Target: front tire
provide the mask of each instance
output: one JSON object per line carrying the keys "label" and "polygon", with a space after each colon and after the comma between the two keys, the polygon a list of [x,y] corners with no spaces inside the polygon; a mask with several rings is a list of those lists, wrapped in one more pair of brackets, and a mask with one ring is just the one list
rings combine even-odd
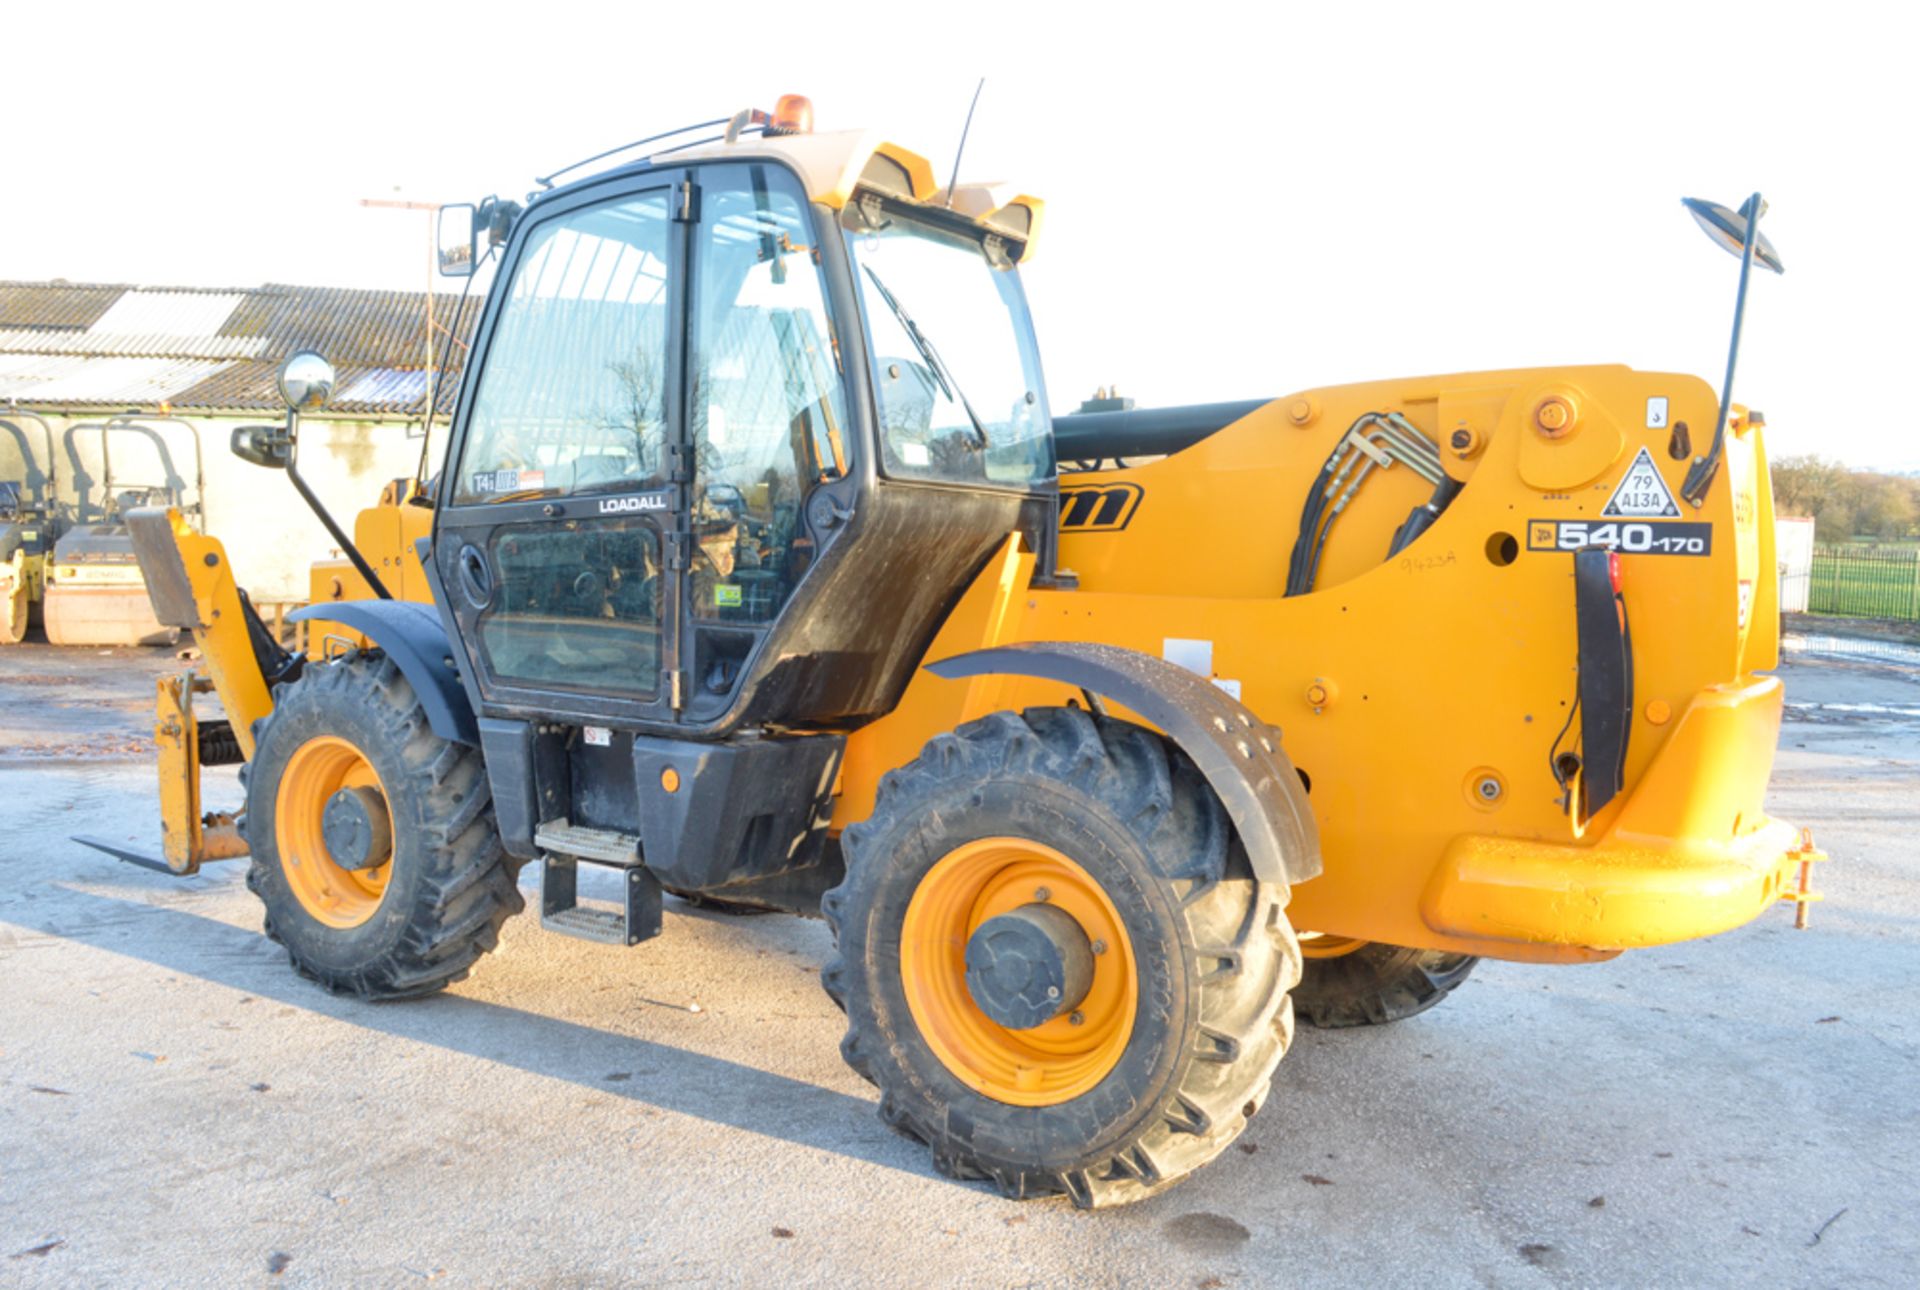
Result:
{"label": "front tire", "polygon": [[[264,902],[266,935],[286,948],[294,968],[332,991],[373,1000],[426,995],[466,976],[474,961],[496,946],[502,923],[525,906],[515,882],[518,866],[503,849],[495,826],[486,771],[478,749],[436,736],[414,691],[390,658],[360,654],[329,664],[309,665],[298,679],[276,691],[276,709],[260,728],[254,759],[248,768],[247,828],[252,858],[247,884]],[[359,812],[344,835],[327,808],[357,794],[346,806]],[[384,834],[385,847],[366,839]]]}
{"label": "front tire", "polygon": [[[1130,1202],[1168,1187],[1224,1151],[1259,1107],[1293,1032],[1289,990],[1299,974],[1298,947],[1284,914],[1285,885],[1257,882],[1218,800],[1190,761],[1157,733],[1068,707],[998,713],[931,740],[915,762],[885,776],[872,817],[843,834],[848,876],[822,903],[838,947],[821,980],[848,1018],[842,1054],[881,1091],[880,1115],[892,1126],[931,1147],[935,1168],[953,1177],[991,1180],[1010,1198],[1065,1192],[1081,1208]],[[1038,910],[1093,952],[1091,978],[1043,1020],[995,1021],[980,999],[1002,1003],[972,975],[985,925]]]}

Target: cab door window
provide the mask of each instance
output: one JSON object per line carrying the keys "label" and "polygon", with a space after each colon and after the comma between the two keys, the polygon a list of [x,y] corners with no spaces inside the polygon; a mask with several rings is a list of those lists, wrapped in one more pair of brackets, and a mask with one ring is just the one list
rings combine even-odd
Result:
{"label": "cab door window", "polygon": [[719,168],[701,182],[701,225],[696,246],[688,420],[695,461],[691,611],[697,620],[759,626],[774,620],[814,555],[800,518],[807,491],[848,472],[852,437],[847,416],[841,356],[826,305],[816,236],[804,197],[784,170],[769,165]]}
{"label": "cab door window", "polygon": [[664,189],[640,197],[598,205],[553,218],[530,234],[493,333],[452,494],[455,505],[492,503],[555,494],[634,490],[663,484],[666,436],[669,212]]}
{"label": "cab door window", "polygon": [[[675,516],[668,462],[673,422],[668,385],[672,309],[669,264],[679,255],[665,188],[557,213],[528,232],[489,336],[442,527],[451,540],[436,541],[457,613],[469,616],[486,666],[484,685],[565,691],[640,703],[661,692],[662,673],[675,666],[675,572],[663,556]],[[596,494],[599,499],[579,504],[543,500]]]}

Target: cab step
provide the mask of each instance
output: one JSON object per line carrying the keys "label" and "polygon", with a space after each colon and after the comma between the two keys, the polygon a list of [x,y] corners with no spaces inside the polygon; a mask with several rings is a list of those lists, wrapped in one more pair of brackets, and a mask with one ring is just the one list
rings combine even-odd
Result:
{"label": "cab step", "polygon": [[556,852],[604,865],[620,867],[632,867],[640,864],[638,835],[574,825],[563,819],[538,825],[535,832],[535,844],[543,851]]}
{"label": "cab step", "polygon": [[[605,944],[632,946],[659,934],[662,929],[662,889],[653,875],[641,866],[637,835],[571,825],[565,820],[539,825],[534,838],[542,854],[541,925],[548,930]],[[617,909],[589,909],[578,904],[578,865],[582,862],[624,871],[624,897]]]}

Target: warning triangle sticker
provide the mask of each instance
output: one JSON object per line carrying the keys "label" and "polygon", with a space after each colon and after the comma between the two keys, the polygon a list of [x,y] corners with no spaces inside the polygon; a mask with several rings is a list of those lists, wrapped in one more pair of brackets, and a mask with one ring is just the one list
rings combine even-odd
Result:
{"label": "warning triangle sticker", "polygon": [[1600,514],[1610,517],[1678,517],[1681,513],[1673,497],[1646,448],[1642,447]]}

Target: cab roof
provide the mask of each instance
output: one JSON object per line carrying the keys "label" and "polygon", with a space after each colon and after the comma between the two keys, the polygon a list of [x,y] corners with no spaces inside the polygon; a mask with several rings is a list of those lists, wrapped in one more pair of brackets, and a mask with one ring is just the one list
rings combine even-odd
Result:
{"label": "cab roof", "polygon": [[817,133],[744,133],[731,141],[717,140],[651,157],[648,164],[765,159],[778,160],[797,174],[810,200],[840,211],[861,189],[894,199],[946,208],[1023,245],[1016,259],[1029,260],[1040,229],[1045,202],[1002,182],[961,183],[950,194],[937,182],[931,163],[915,152],[885,140],[874,131],[854,130]]}

